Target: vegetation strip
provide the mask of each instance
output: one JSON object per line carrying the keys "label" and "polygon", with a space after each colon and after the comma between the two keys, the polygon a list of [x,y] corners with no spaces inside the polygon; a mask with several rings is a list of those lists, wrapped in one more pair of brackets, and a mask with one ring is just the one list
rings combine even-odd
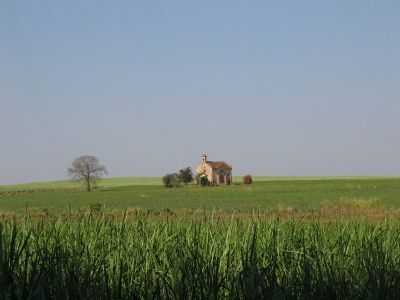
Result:
{"label": "vegetation strip", "polygon": [[113,221],[93,214],[76,219],[45,219],[37,223],[28,218],[18,223],[7,221],[0,222],[0,294],[2,299],[400,299],[400,222],[392,220],[375,224],[364,222],[333,222],[329,223],[248,219],[223,220],[210,215],[194,222],[177,218],[159,221],[145,217],[127,221]]}

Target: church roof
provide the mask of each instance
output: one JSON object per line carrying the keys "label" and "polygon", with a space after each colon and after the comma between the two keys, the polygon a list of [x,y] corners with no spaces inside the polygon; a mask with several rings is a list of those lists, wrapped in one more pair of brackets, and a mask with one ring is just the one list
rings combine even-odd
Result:
{"label": "church roof", "polygon": [[226,163],[222,161],[207,161],[206,163],[211,166],[212,169],[225,169],[232,170],[232,167]]}

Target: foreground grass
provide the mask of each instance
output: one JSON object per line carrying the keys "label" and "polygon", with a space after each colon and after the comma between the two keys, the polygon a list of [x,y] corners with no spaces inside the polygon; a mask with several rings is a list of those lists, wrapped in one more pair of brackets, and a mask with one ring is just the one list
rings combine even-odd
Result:
{"label": "foreground grass", "polygon": [[254,218],[245,220],[231,219],[221,219],[213,215],[206,215],[193,221],[176,218],[160,221],[141,217],[124,221],[118,221],[91,214],[77,219],[43,219],[40,223],[26,219],[19,223],[9,222],[0,222],[0,299],[372,299],[400,299],[400,222],[394,220],[375,224],[364,222],[335,222],[331,223],[267,220]]}

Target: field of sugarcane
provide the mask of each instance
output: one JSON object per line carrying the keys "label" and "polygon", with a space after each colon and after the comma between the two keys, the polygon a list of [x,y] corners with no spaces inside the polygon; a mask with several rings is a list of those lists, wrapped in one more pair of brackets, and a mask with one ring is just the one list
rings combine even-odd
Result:
{"label": "field of sugarcane", "polygon": [[196,218],[184,218],[174,217],[158,219],[141,216],[118,219],[98,214],[88,214],[78,217],[50,217],[32,220],[29,216],[16,220],[3,220],[0,224],[0,299],[400,299],[400,222],[393,219],[380,222],[358,221],[283,220],[253,216],[246,218],[221,218],[212,214],[201,215]]}

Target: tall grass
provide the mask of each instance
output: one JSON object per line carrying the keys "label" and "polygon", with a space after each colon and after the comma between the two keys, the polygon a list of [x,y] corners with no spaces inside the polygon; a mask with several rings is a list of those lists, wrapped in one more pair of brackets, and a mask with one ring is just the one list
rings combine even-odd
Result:
{"label": "tall grass", "polygon": [[27,219],[23,222],[4,221],[0,226],[0,299],[400,299],[400,222],[392,221],[375,224],[364,222],[344,222],[328,223],[268,220],[221,220],[210,216],[191,222],[175,219],[160,221],[141,218],[131,221],[115,221],[89,215],[78,220],[54,220],[46,219],[40,222]]}

